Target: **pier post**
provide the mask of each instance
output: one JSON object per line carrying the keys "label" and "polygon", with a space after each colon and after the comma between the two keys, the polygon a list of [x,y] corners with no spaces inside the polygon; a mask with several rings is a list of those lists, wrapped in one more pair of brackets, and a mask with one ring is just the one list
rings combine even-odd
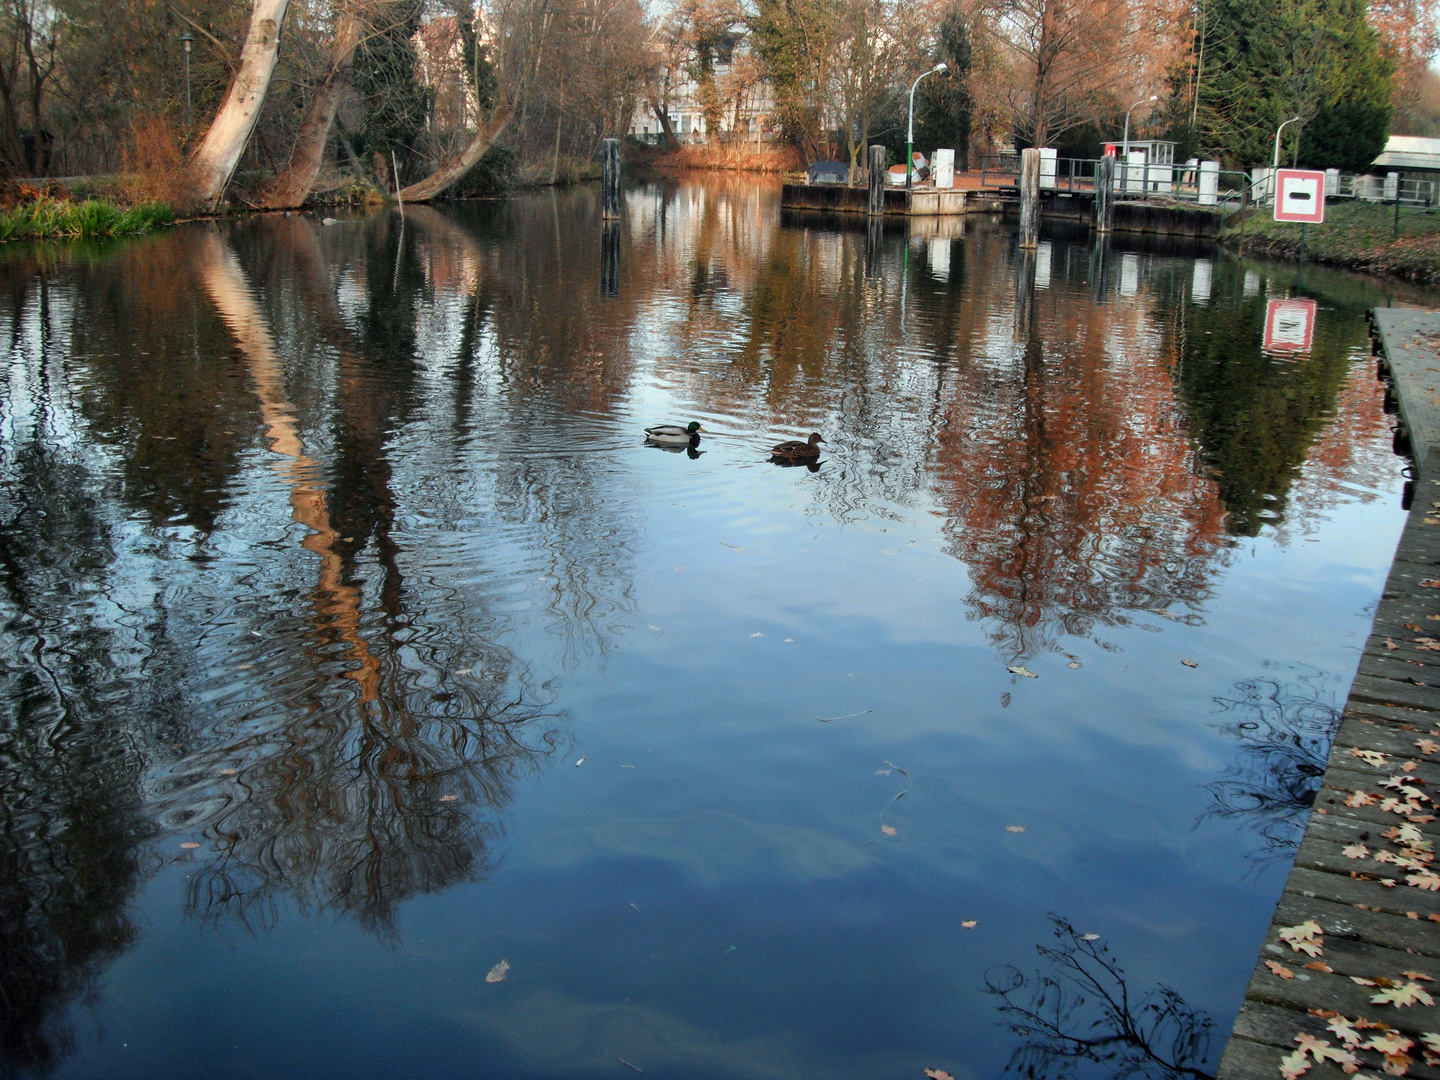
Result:
{"label": "pier post", "polygon": [[886,177],[885,172],[885,147],[877,145],[871,145],[868,150],[868,192],[869,196],[867,213],[872,216],[879,216],[884,214],[884,198]]}
{"label": "pier post", "polygon": [[601,273],[600,292],[602,297],[608,299],[617,298],[620,294],[620,225],[614,220],[605,221],[602,227],[601,250]]}
{"label": "pier post", "polygon": [[616,219],[620,218],[621,200],[621,141],[616,138],[606,138],[602,142],[602,219]]}
{"label": "pier post", "polygon": [[1037,248],[1040,219],[1039,194],[1040,150],[1032,148],[1022,151],[1019,184],[1020,206],[1020,247],[1027,250]]}
{"label": "pier post", "polygon": [[1109,233],[1113,226],[1114,188],[1114,174],[1115,158],[1110,155],[1103,155],[1098,162],[1095,173],[1094,230],[1098,233]]}

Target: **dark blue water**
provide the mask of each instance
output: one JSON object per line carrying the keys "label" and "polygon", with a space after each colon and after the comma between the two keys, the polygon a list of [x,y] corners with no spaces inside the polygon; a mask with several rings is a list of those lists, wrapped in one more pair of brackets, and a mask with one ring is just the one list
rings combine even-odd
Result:
{"label": "dark blue water", "polygon": [[[1201,1038],[1183,1064],[1214,1068],[1268,924],[1402,523],[1402,472],[1364,332],[1366,307],[1428,299],[1349,277],[1057,232],[1026,257],[1005,224],[971,219],[941,238],[781,215],[775,187],[743,179],[633,186],[618,235],[603,238],[594,190],[324,224],[300,215],[189,227],[121,246],[11,250],[0,268],[0,620],[0,1058],[7,1072],[64,1077],[760,1077],[995,1077],[1009,1061],[1060,1071],[1065,1030],[1044,1046],[1009,1029],[1041,983],[1086,970],[1136,1001],[1171,986]],[[1267,303],[1299,295],[1318,304],[1308,352],[1262,350]],[[712,432],[689,454],[643,446],[645,425],[695,419]],[[772,466],[765,448],[815,430],[826,438],[818,469]],[[1059,1026],[1091,1032],[1094,996]]]}

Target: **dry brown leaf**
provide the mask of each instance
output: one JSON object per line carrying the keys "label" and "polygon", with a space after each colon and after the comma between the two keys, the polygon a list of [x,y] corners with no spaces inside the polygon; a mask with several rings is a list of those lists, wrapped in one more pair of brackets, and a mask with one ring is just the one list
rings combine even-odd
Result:
{"label": "dry brown leaf", "polygon": [[1321,960],[1304,964],[1305,969],[1318,971],[1326,973],[1333,973],[1333,969]]}
{"label": "dry brown leaf", "polygon": [[1400,647],[1389,637],[1387,637],[1384,643],[1387,650],[1396,650]]}
{"label": "dry brown leaf", "polygon": [[1307,1059],[1305,1049],[1298,1049],[1283,1057],[1280,1063],[1280,1074],[1284,1080],[1295,1080],[1309,1070],[1311,1064]]}
{"label": "dry brown leaf", "polygon": [[440,797],[439,801],[446,802],[456,801],[458,797],[453,794],[448,794]]}
{"label": "dry brown leaf", "polygon": [[1192,660],[1188,659],[1182,659],[1181,663],[1185,666],[1192,668],[1198,668],[1198,663]]}
{"label": "dry brown leaf", "polygon": [[946,1070],[926,1068],[923,1073],[930,1080],[955,1080]]}
{"label": "dry brown leaf", "polygon": [[1383,767],[1386,763],[1386,755],[1377,751],[1357,748],[1352,748],[1350,751],[1351,756],[1361,759],[1377,767]]}
{"label": "dry brown leaf", "polygon": [[1312,957],[1322,956],[1322,927],[1312,919],[1308,919],[1295,926],[1280,928],[1278,935],[1280,940],[1287,944],[1296,952],[1302,952]]}
{"label": "dry brown leaf", "polygon": [[1415,971],[1402,971],[1401,974],[1413,980],[1424,981],[1435,981],[1431,976]]}
{"label": "dry brown leaf", "polygon": [[199,843],[191,842],[183,842],[178,846],[182,849],[189,850],[197,849],[201,846]]}
{"label": "dry brown leaf", "polygon": [[1434,1004],[1434,999],[1419,983],[1411,981],[1403,985],[1382,988],[1379,993],[1371,996],[1372,1003],[1393,1005],[1398,1008],[1420,1003],[1428,1006]]}
{"label": "dry brown leaf", "polygon": [[1399,766],[1403,772],[1412,773],[1419,769],[1419,763],[1413,760],[1408,760]]}
{"label": "dry brown leaf", "polygon": [[1369,855],[1369,849],[1363,844],[1358,843],[1346,846],[1342,849],[1342,853],[1347,857],[1353,859],[1363,859]]}
{"label": "dry brown leaf", "polygon": [[1282,979],[1290,980],[1294,978],[1294,973],[1278,963],[1270,960],[1265,960],[1265,965],[1273,974]]}
{"label": "dry brown leaf", "polygon": [[1430,739],[1421,739],[1416,741],[1414,745],[1421,750],[1422,754],[1427,755],[1433,754],[1440,749],[1440,744]]}
{"label": "dry brown leaf", "polygon": [[1380,800],[1379,796],[1361,790],[1354,793],[1344,801],[1346,805],[1352,807],[1361,807],[1374,804]]}

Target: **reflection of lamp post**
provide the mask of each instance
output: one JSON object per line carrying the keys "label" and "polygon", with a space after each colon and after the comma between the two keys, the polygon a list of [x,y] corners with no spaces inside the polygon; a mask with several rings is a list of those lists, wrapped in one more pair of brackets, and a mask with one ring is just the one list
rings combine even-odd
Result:
{"label": "reflection of lamp post", "polygon": [[1122,191],[1126,188],[1128,181],[1128,132],[1131,114],[1135,108],[1143,104],[1156,102],[1159,95],[1152,95],[1147,98],[1132,104],[1125,114],[1124,129],[1122,141]]}
{"label": "reflection of lamp post", "polygon": [[186,110],[186,118],[187,128],[191,123],[191,92],[190,59],[192,46],[195,39],[194,35],[187,30],[180,35],[179,40],[182,45],[185,60]]}
{"label": "reflection of lamp post", "polygon": [[906,189],[911,188],[911,179],[913,155],[913,119],[915,90],[920,80],[929,75],[947,70],[947,64],[942,61],[933,68],[917,77],[912,84],[909,99],[909,116],[907,132],[906,171]]}

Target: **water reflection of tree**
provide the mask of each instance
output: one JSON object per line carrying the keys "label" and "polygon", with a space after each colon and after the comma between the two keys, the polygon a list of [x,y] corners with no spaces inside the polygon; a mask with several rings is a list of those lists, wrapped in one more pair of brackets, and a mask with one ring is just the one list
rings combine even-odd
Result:
{"label": "water reflection of tree", "polygon": [[[286,397],[286,377],[267,318],[235,255],[214,235],[200,245],[200,279],[242,355],[295,520],[307,529],[302,545],[319,559],[308,598],[312,613],[299,650],[259,701],[215,732],[207,746],[175,764],[156,786],[157,807],[166,826],[204,832],[213,855],[188,879],[191,905],[208,917],[233,916],[261,926],[275,917],[281,895],[305,909],[350,913],[375,932],[389,933],[400,901],[480,875],[514,779],[534,769],[560,736],[538,724],[546,711],[529,697],[514,654],[463,630],[414,619],[391,530],[397,505],[386,444],[410,395],[414,349],[395,339],[394,323],[413,327],[416,317],[393,294],[409,285],[401,272],[366,276],[383,284],[369,308],[386,325],[381,344],[351,339],[322,280],[312,238],[303,232],[289,237],[290,280],[338,356],[333,466],[328,470],[309,455],[298,410]],[[380,580],[367,584],[355,560],[367,540],[375,550]],[[469,638],[470,651],[461,672],[453,648]]]}
{"label": "water reflection of tree", "polygon": [[1339,713],[1333,692],[1317,672],[1289,683],[1274,679],[1252,679],[1236,682],[1234,697],[1216,698],[1216,704],[1235,718],[1220,729],[1238,742],[1240,750],[1222,778],[1206,786],[1211,799],[1207,812],[1219,817],[1238,819],[1259,833],[1263,841],[1262,856],[1285,857],[1297,846],[1320,786]]}
{"label": "water reflection of tree", "polygon": [[56,349],[44,321],[17,317],[12,309],[6,344],[10,361],[31,377],[9,377],[0,391],[0,418],[8,437],[0,443],[0,649],[0,1075],[46,1069],[69,1051],[73,1038],[60,1018],[66,1005],[86,995],[100,971],[136,934],[126,908],[143,875],[137,847],[150,830],[142,810],[143,755],[115,706],[119,701],[149,716],[162,738],[175,738],[180,725],[169,679],[141,679],[135,657],[146,652],[167,665],[179,659],[159,620],[132,622],[114,598],[121,588],[100,484],[83,449],[66,439],[63,420],[63,349]]}
{"label": "water reflection of tree", "polygon": [[1092,935],[1082,935],[1065,919],[1052,915],[1056,945],[1036,945],[1043,962],[1042,970],[1028,974],[1009,964],[993,968],[986,975],[986,990],[1000,998],[999,1009],[1019,1041],[1006,1068],[1037,1080],[1058,1080],[1092,1074],[1114,1080],[1141,1078],[1148,1080],[1212,1080],[1206,1070],[1213,1021],[1167,986],[1159,985],[1141,995],[1132,995],[1124,970],[1107,947]]}
{"label": "water reflection of tree", "polygon": [[[1241,299],[1238,281],[1229,283],[1234,302],[1187,308],[1184,326],[1171,318],[1166,328],[1176,353],[1176,388],[1190,418],[1204,468],[1213,479],[1227,512],[1226,530],[1234,534],[1252,536],[1283,517],[1289,494],[1313,445],[1334,418],[1337,398],[1349,375],[1354,351],[1368,342],[1362,309],[1337,305],[1316,322],[1314,344],[1311,354],[1297,359],[1266,354],[1257,347],[1263,336],[1267,301],[1263,295]],[[1222,273],[1240,274],[1239,264],[1222,264]]]}

